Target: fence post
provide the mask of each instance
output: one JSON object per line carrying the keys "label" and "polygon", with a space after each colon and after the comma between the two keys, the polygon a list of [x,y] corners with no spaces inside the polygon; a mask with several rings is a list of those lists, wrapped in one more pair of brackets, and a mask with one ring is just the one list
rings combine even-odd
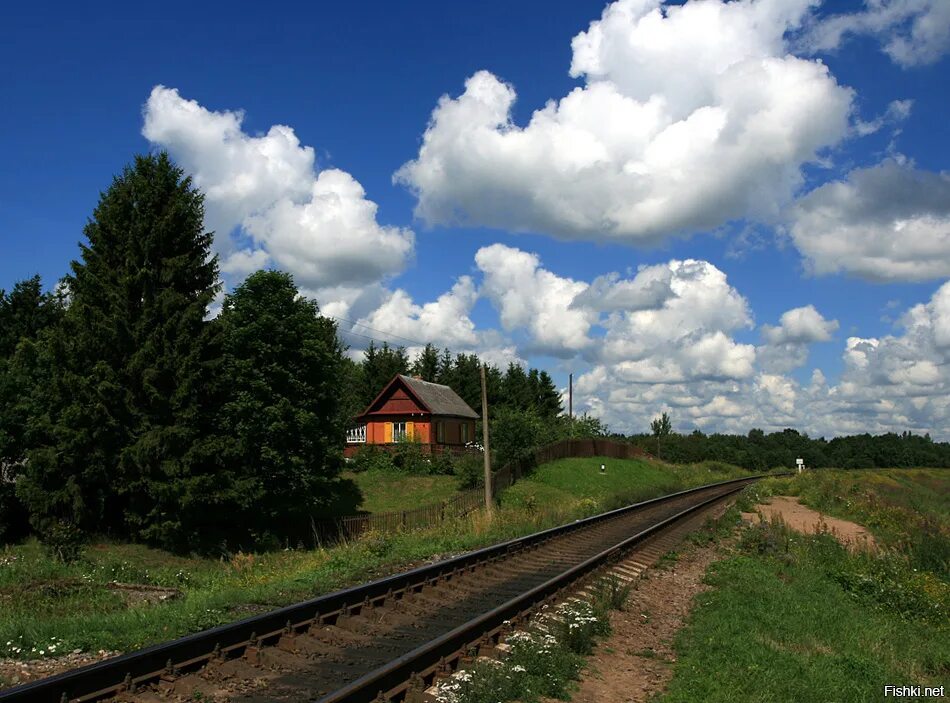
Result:
{"label": "fence post", "polygon": [[489,424],[488,405],[486,385],[486,365],[483,363],[480,368],[480,373],[482,404],[483,446],[485,494],[485,503],[486,513],[491,517],[492,507],[492,479],[490,453],[489,438]]}

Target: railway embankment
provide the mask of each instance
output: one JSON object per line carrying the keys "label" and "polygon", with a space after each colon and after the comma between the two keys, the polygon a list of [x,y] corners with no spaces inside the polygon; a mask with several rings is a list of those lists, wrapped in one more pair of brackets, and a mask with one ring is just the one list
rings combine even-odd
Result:
{"label": "railway embankment", "polygon": [[[703,465],[676,468],[640,460],[604,460],[594,457],[571,464],[539,467],[535,474],[511,488],[521,492],[505,498],[490,522],[480,512],[448,522],[435,529],[368,534],[357,540],[326,549],[289,549],[257,554],[238,551],[220,560],[177,556],[142,546],[101,541],[87,545],[79,559],[67,564],[49,557],[36,541],[3,548],[0,558],[0,659],[0,685],[10,685],[68,668],[75,658],[95,659],[99,653],[125,652],[253,615],[391,573],[599,512],[633,500],[642,500],[681,488],[746,474],[735,467]],[[143,600],[132,602],[111,585],[115,582],[174,589],[176,597],[161,601]],[[565,485],[562,478],[570,472],[573,483]],[[606,463],[606,478],[599,470]]]}

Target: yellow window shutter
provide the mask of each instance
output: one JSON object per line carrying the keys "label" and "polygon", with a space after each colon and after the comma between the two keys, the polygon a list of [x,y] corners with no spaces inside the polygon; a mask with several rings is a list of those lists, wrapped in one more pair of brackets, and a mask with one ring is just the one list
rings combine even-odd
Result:
{"label": "yellow window shutter", "polygon": [[392,443],[393,439],[393,422],[386,422],[384,426],[384,439],[385,443]]}
{"label": "yellow window shutter", "polygon": [[414,434],[414,422],[410,421],[407,421],[406,426],[406,433],[407,439],[411,440],[415,439]]}

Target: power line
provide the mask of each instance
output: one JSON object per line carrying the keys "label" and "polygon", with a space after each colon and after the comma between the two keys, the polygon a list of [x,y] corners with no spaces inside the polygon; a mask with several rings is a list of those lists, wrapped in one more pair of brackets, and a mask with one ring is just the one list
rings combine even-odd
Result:
{"label": "power line", "polygon": [[[418,346],[425,346],[433,342],[424,342],[374,328],[362,323],[330,315],[323,315],[339,322],[346,322],[356,326],[362,327],[383,336],[385,342],[390,340],[387,337],[391,339],[393,338],[402,340]],[[348,330],[347,332],[376,341],[376,339]]]}

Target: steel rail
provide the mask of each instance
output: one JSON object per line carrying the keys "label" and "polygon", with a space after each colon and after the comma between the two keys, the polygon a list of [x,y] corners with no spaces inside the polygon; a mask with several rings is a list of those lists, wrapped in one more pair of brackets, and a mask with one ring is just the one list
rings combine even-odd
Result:
{"label": "steel rail", "polygon": [[273,643],[283,635],[306,630],[313,623],[329,622],[339,615],[358,614],[361,608],[400,593],[411,593],[438,582],[445,576],[500,560],[554,538],[688,495],[726,485],[741,486],[764,477],[758,475],[704,485],[641,502],[470,552],[456,557],[417,568],[179,638],[46,678],[20,685],[0,692],[0,703],[56,703],[99,700],[126,690],[131,686],[158,681],[163,675],[192,670],[217,657],[235,656],[250,646]]}
{"label": "steel rail", "polygon": [[506,622],[515,620],[595,570],[609,563],[631,548],[691,515],[738,492],[744,486],[739,486],[729,492],[715,496],[658,522],[524,593],[369,673],[335,692],[321,698],[317,703],[371,703],[381,697],[387,700],[403,693],[412,680],[425,672],[481,642],[486,635],[497,630]]}

